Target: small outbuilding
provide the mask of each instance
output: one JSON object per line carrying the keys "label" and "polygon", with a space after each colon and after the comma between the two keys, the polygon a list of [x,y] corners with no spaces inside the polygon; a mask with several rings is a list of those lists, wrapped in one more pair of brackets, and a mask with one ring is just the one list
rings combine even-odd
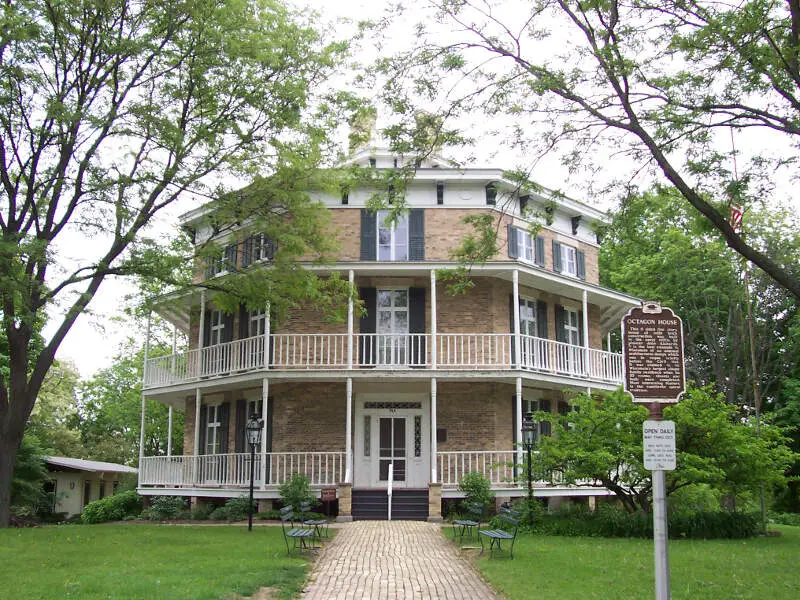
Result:
{"label": "small outbuilding", "polygon": [[48,491],[52,492],[55,500],[54,512],[65,513],[69,517],[81,513],[84,506],[90,502],[103,498],[114,493],[119,485],[120,474],[138,474],[138,469],[121,464],[64,457],[49,456],[44,458],[48,470],[52,475]]}

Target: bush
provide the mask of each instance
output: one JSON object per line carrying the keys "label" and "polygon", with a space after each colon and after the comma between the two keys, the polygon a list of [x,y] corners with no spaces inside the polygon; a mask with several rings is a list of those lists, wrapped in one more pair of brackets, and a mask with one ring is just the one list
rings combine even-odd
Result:
{"label": "bush", "polygon": [[770,515],[770,521],[779,524],[794,526],[800,526],[800,513],[776,513]]}
{"label": "bush", "polygon": [[181,517],[185,508],[185,501],[183,497],[177,496],[162,496],[154,499],[149,510],[149,518],[152,520],[174,520]]}
{"label": "bush", "polygon": [[315,499],[310,490],[310,480],[306,475],[299,473],[294,473],[289,480],[280,485],[279,491],[281,499],[284,505],[289,505],[293,506],[295,510],[299,510],[300,505],[304,502],[314,503]]}
{"label": "bush", "polygon": [[[547,535],[605,537],[652,538],[653,534],[652,514],[643,513],[630,513],[614,506],[600,506],[594,513],[580,507],[552,514],[538,515],[531,529],[536,533]],[[668,531],[670,538],[712,539],[740,539],[758,535],[760,522],[757,515],[749,513],[736,513],[720,511],[697,511],[669,514]]]}
{"label": "bush", "polygon": [[464,500],[466,504],[474,503],[478,503],[487,508],[494,508],[495,499],[494,494],[491,490],[491,485],[488,479],[478,472],[471,472],[464,475],[459,482],[459,490],[465,493],[466,496]]}
{"label": "bush", "polygon": [[[225,508],[227,511],[227,519],[231,521],[247,520],[249,513],[249,498],[244,496],[229,499],[225,504]],[[254,509],[256,504],[254,500]]]}
{"label": "bush", "polygon": [[123,520],[126,516],[139,514],[142,509],[142,498],[134,491],[127,491],[110,496],[87,504],[84,508],[81,517],[83,523],[90,524]]}
{"label": "bush", "polygon": [[213,505],[206,503],[200,503],[191,510],[190,515],[191,520],[199,520],[201,521],[208,520],[210,516],[214,509]]}

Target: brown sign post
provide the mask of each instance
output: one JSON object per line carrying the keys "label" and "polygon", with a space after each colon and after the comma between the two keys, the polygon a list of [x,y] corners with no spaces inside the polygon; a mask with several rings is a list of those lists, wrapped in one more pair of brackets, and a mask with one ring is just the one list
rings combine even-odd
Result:
{"label": "brown sign post", "polygon": [[685,380],[683,346],[683,328],[681,319],[668,308],[662,308],[658,303],[646,303],[642,306],[631,309],[622,320],[624,367],[625,374],[624,389],[633,396],[634,402],[645,403],[676,403],[685,390]]}
{"label": "brown sign post", "polygon": [[624,379],[624,388],[633,398],[633,402],[649,404],[651,420],[645,421],[643,431],[643,449],[646,468],[652,467],[653,513],[655,561],[655,584],[656,600],[669,600],[670,596],[666,494],[664,469],[674,469],[675,441],[675,423],[662,420],[662,403],[677,403],[685,390],[685,381],[682,320],[672,310],[654,302],[645,302],[642,306],[631,309],[622,320]]}

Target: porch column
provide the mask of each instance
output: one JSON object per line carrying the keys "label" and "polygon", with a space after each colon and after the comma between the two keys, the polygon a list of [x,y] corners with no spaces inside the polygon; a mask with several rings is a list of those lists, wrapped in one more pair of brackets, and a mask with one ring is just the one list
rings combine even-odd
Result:
{"label": "porch column", "polygon": [[[269,369],[269,355],[270,343],[269,345],[271,330],[270,307],[270,303],[268,302],[265,308],[266,314],[265,312],[264,340],[263,345],[264,349],[263,364],[264,369]],[[266,397],[263,401],[266,402]],[[266,404],[262,405],[266,407]]]}
{"label": "porch column", "polygon": [[582,297],[583,325],[584,336],[582,341],[585,349],[584,353],[585,357],[584,362],[584,371],[587,376],[591,374],[590,366],[589,337],[588,301],[588,295],[586,290],[583,290]]}
{"label": "porch column", "polygon": [[519,273],[518,269],[513,269],[513,300],[514,336],[514,345],[516,350],[515,363],[516,370],[521,368],[521,342],[520,329],[519,306]]}
{"label": "porch column", "polygon": [[206,295],[206,291],[203,289],[200,296],[200,320],[199,325],[198,346],[199,352],[202,352],[204,334],[205,324],[205,313]]}
{"label": "porch column", "polygon": [[352,484],[352,465],[353,461],[352,452],[352,378],[348,377],[346,381],[346,454],[345,477],[345,483]]}
{"label": "porch column", "polygon": [[[140,423],[139,450],[139,467],[141,470],[144,454],[145,415],[146,411],[146,395],[142,391]],[[143,372],[143,378],[144,382],[147,382],[147,367],[149,352],[149,341],[151,328],[152,312],[148,312],[144,353]]]}
{"label": "porch column", "polygon": [[431,364],[431,368],[436,371],[437,368],[437,307],[436,284],[436,271],[432,269],[430,273],[431,297]]}
{"label": "porch column", "polygon": [[167,456],[172,456],[172,438],[173,416],[173,408],[171,404],[168,409],[168,429],[167,452]]}
{"label": "porch column", "polygon": [[175,377],[176,363],[177,339],[177,326],[173,325],[172,345],[171,364],[171,374],[173,378]]}
{"label": "porch column", "polygon": [[430,427],[431,433],[430,439],[431,447],[431,483],[438,483],[438,454],[436,430],[437,430],[437,382],[436,378],[431,378],[431,423]]}
{"label": "porch column", "polygon": [[[352,295],[348,299],[348,304],[347,325],[348,329],[347,346],[347,369],[353,369],[353,346],[354,324],[354,309]],[[351,290],[353,289],[354,283],[354,272],[351,268],[348,273],[348,278]]]}
{"label": "porch column", "polygon": [[192,483],[198,483],[200,472],[199,458],[200,454],[199,442],[200,438],[201,416],[201,400],[202,398],[200,388],[196,388],[195,401],[195,421],[193,446],[194,452],[194,456],[192,459],[193,470],[192,468]]}
{"label": "porch column", "polygon": [[516,422],[517,428],[516,432],[517,446],[517,460],[518,464],[523,464],[522,435],[522,377],[516,377],[516,408],[515,406],[516,413]]}
{"label": "porch column", "polygon": [[267,433],[269,418],[268,391],[269,393],[269,378],[262,378],[262,428],[261,467],[260,472],[261,482],[261,488],[265,489],[267,482]]}

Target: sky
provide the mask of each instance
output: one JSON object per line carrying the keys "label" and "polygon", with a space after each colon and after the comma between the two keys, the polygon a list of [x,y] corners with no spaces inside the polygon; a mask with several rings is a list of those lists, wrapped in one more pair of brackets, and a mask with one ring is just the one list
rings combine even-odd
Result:
{"label": "sky", "polygon": [[[57,358],[74,362],[82,377],[88,378],[99,369],[110,366],[121,345],[131,336],[143,342],[144,331],[119,318],[126,296],[135,292],[127,281],[112,279],[104,283],[90,305],[89,313],[80,316],[58,351]],[[307,0],[307,4],[319,12],[325,20],[350,19],[350,23],[341,23],[335,26],[340,35],[354,30],[354,21],[370,18],[378,19],[390,3],[386,0],[358,1]],[[511,152],[496,152],[498,144],[491,142],[478,144],[475,149],[476,162],[472,166],[506,168],[516,167],[520,156]],[[561,189],[568,176],[554,153],[551,158],[537,165],[533,178],[546,187]],[[190,198],[179,202],[168,211],[158,216],[153,228],[158,236],[167,237],[177,235],[178,216],[197,206]],[[95,242],[74,234],[59,246],[60,259],[80,260],[82,253]],[[410,26],[420,17],[412,11],[405,23],[409,29],[384,45],[383,52],[389,52],[414,39]],[[359,57],[366,63],[377,54],[372,45],[365,45]],[[568,186],[564,189],[580,200],[587,200],[575,189]],[[468,128],[479,131],[479,123],[465,123]],[[53,329],[45,328],[45,336]]]}

